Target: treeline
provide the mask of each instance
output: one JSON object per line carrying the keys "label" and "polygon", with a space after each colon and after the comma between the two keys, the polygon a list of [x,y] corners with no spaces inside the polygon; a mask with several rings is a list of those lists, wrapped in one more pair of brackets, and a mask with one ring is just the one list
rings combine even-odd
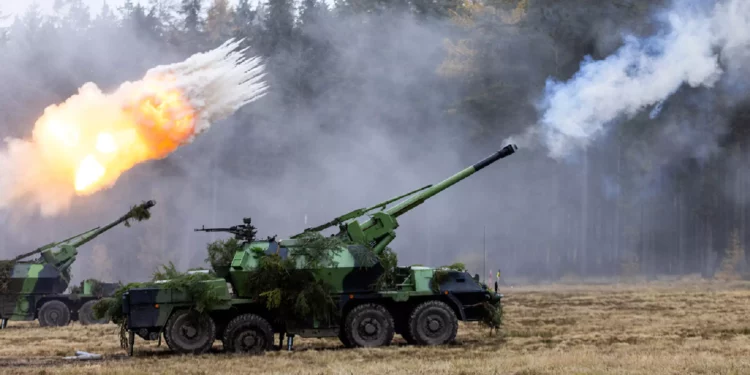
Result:
{"label": "treeline", "polygon": [[[655,31],[649,15],[662,3],[642,0],[602,1],[586,0],[501,0],[478,2],[451,0],[337,0],[331,5],[318,0],[266,0],[253,6],[248,0],[169,0],[129,1],[121,8],[88,9],[81,0],[61,1],[54,15],[43,15],[32,5],[0,32],[0,131],[2,136],[29,137],[32,124],[43,108],[71,96],[81,84],[92,80],[105,89],[139,77],[156,64],[176,62],[191,54],[217,46],[229,38],[244,38],[249,54],[263,56],[268,63],[269,96],[233,116],[231,130],[213,130],[181,154],[128,173],[114,189],[81,200],[80,205],[105,206],[107,201],[134,197],[137,184],[151,184],[159,206],[154,209],[154,223],[134,228],[139,250],[125,253],[120,241],[103,239],[100,259],[82,263],[98,270],[117,269],[118,278],[145,275],[158,264],[181,258],[183,268],[200,262],[204,256],[200,241],[186,237],[195,221],[215,222],[241,218],[239,206],[264,212],[264,227],[293,231],[302,225],[283,224],[310,212],[318,221],[399,193],[401,187],[386,191],[362,186],[394,176],[380,171],[346,180],[346,173],[399,168],[395,160],[378,154],[394,153],[419,160],[403,167],[411,171],[427,164],[419,154],[442,146],[460,155],[456,165],[466,165],[539,119],[535,106],[548,78],[568,79],[576,72],[583,57],[603,58],[620,46],[619,30],[645,34]],[[747,241],[747,125],[750,111],[746,97],[717,90],[684,89],[668,101],[659,117],[652,120],[646,112],[626,122],[566,163],[549,159],[543,149],[529,150],[507,164],[514,182],[507,182],[507,174],[482,180],[483,191],[496,193],[491,202],[469,197],[467,203],[450,203],[455,213],[435,214],[428,225],[421,219],[406,219],[402,244],[393,244],[404,263],[423,263],[423,252],[407,250],[428,245],[432,266],[470,259],[473,268],[481,267],[481,226],[487,224],[487,269],[502,269],[504,275],[556,280],[565,275],[590,276],[622,274],[626,270],[646,275],[699,273],[712,277],[735,233],[740,247]],[[251,197],[305,191],[287,210],[288,216],[266,213],[272,209]],[[35,219],[63,234],[77,219],[91,222],[105,212],[100,208],[72,215],[62,227],[47,219]],[[6,229],[3,255],[35,241]],[[356,169],[330,161],[336,157],[356,158]],[[323,169],[310,155],[326,157],[331,169]],[[346,197],[324,204],[333,192]],[[379,134],[388,134],[388,141],[378,145]],[[250,192],[236,203],[243,188]],[[443,176],[443,170],[423,176]]]}

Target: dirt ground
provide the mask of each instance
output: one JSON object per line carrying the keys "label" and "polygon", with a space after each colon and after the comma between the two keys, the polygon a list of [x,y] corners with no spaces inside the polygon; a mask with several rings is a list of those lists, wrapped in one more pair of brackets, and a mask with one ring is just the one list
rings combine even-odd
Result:
{"label": "dirt ground", "polygon": [[[93,373],[122,374],[184,373],[205,374],[234,373],[293,374],[515,374],[522,375],[567,374],[750,374],[750,282],[720,283],[690,281],[633,285],[521,287],[504,289],[506,308],[506,325],[499,335],[490,336],[488,330],[475,324],[461,324],[456,344],[442,347],[407,347],[398,335],[389,348],[345,350],[335,339],[296,339],[294,352],[270,352],[260,356],[237,356],[215,353],[198,356],[180,356],[169,353],[165,345],[136,339],[136,357],[128,358],[120,347],[116,326],[110,325],[85,327],[76,323],[65,328],[41,328],[35,323],[10,322],[7,329],[0,331],[0,369],[1,373],[68,374]],[[73,356],[76,349],[105,355],[103,360],[82,362],[63,360],[63,356]],[[220,350],[221,344],[217,341],[215,349]]]}

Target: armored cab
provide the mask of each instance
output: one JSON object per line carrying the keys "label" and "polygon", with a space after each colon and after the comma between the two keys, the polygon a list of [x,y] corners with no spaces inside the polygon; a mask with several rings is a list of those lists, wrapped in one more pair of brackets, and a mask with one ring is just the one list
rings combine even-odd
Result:
{"label": "armored cab", "polygon": [[[38,319],[41,326],[65,326],[72,320],[80,320],[83,324],[106,323],[107,320],[93,318],[92,306],[98,299],[112,294],[119,284],[115,283],[101,283],[91,280],[84,280],[74,293],[65,294],[70,284],[70,269],[78,254],[78,248],[105,232],[130,219],[141,220],[148,218],[150,208],[156,204],[152,200],[134,207],[126,214],[117,220],[103,227],[97,227],[62,241],[49,244],[30,252],[22,254],[11,260],[0,261],[0,327],[4,328],[8,320],[29,321]],[[23,260],[36,255],[36,259]]]}
{"label": "armored cab", "polygon": [[[279,334],[280,348],[284,336],[288,335],[287,348],[291,350],[293,337],[338,337],[346,347],[373,347],[389,345],[395,334],[400,334],[408,343],[420,345],[437,345],[451,342],[457,336],[458,320],[469,321],[485,320],[487,310],[499,309],[502,296],[464,271],[436,269],[427,267],[399,267],[383,264],[380,257],[395,238],[399,217],[423,203],[428,199],[498,160],[515,153],[516,145],[509,145],[479,162],[434,185],[430,185],[370,207],[356,210],[286,239],[255,240],[255,231],[248,218],[243,225],[228,228],[198,229],[202,231],[222,231],[232,233],[242,241],[242,247],[235,253],[229,265],[215,270],[219,279],[201,281],[210,284],[222,302],[204,314],[194,314],[195,301],[180,290],[160,287],[134,288],[123,294],[122,307],[129,333],[129,352],[132,356],[134,334],[151,341],[159,338],[162,331],[169,348],[180,353],[203,353],[210,349],[216,339],[222,340],[225,351],[256,353],[272,348],[274,332]],[[294,269],[312,271],[316,276],[309,281],[323,280],[334,303],[332,319],[317,319],[311,316],[301,319],[280,319],[282,312],[263,302],[262,294],[252,288],[250,279],[256,276],[264,256],[275,255],[282,260],[291,259]],[[305,254],[310,254],[305,241],[306,236],[335,226],[340,230],[333,236],[341,242],[323,262],[310,267]],[[391,272],[394,282],[384,285],[375,283],[386,272]],[[360,223],[357,219],[369,214],[368,219]],[[391,208],[386,206],[403,199]]]}

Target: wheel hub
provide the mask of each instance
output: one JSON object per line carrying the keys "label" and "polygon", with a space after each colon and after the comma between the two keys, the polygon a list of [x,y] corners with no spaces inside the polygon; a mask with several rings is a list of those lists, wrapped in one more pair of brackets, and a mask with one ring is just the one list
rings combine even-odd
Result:
{"label": "wheel hub", "polygon": [[370,340],[376,339],[379,335],[380,330],[379,323],[377,320],[370,318],[363,320],[360,324],[359,328],[363,338]]}
{"label": "wheel hub", "polygon": [[434,316],[428,316],[426,320],[425,325],[427,329],[426,333],[430,336],[436,336],[441,335],[443,331],[445,326],[441,317],[433,315]]}
{"label": "wheel hub", "polygon": [[198,331],[195,326],[190,325],[186,325],[182,327],[181,332],[184,337],[188,339],[194,339],[197,335]]}
{"label": "wheel hub", "polygon": [[440,328],[440,324],[436,320],[432,320],[428,323],[428,327],[432,332],[436,331]]}
{"label": "wheel hub", "polygon": [[258,335],[253,331],[249,332],[243,332],[240,336],[239,340],[241,344],[243,349],[248,350],[260,345],[260,341]]}

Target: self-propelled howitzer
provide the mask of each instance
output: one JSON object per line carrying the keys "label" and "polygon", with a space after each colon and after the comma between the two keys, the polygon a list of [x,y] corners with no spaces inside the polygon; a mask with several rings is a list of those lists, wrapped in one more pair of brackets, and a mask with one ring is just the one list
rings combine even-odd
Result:
{"label": "self-propelled howitzer", "polygon": [[[288,335],[287,348],[291,348],[293,336],[314,337],[338,337],[346,347],[372,347],[388,345],[396,334],[400,334],[409,344],[434,345],[449,343],[456,337],[459,321],[497,321],[502,295],[490,290],[465,271],[437,269],[426,267],[397,267],[384,264],[380,257],[396,236],[397,218],[434,196],[498,160],[514,153],[516,145],[509,145],[481,161],[434,185],[430,185],[370,207],[355,210],[287,239],[254,240],[254,229],[246,219],[247,228],[215,228],[206,231],[223,231],[242,236],[242,246],[234,255],[228,267],[214,268],[219,278],[201,281],[212,290],[212,297],[221,300],[205,313],[195,317],[196,300],[185,292],[161,285],[130,289],[122,296],[122,313],[126,316],[131,354],[135,333],[146,340],[157,340],[163,332],[168,347],[181,353],[205,353],[219,338],[227,351],[257,353],[271,348],[274,333],[278,333],[280,342]],[[266,302],[274,295],[289,299],[286,289],[273,288],[259,293],[250,284],[258,285],[259,275],[269,275],[264,256],[276,255],[286,261],[283,274],[313,272],[315,283],[322,282],[334,302],[332,318],[318,319],[311,316],[286,318],[279,316],[289,316]],[[309,239],[321,238],[319,232],[336,225],[340,228],[336,235],[342,247],[331,248],[332,258],[313,263],[307,262]],[[300,285],[288,285],[282,288],[306,287],[313,282],[307,279]],[[362,224],[356,219],[376,210]],[[379,282],[386,272],[393,276],[385,283]],[[307,303],[326,303],[319,294],[317,299]],[[401,199],[405,199],[389,208],[385,207]],[[294,270],[287,268],[287,263],[293,264]]]}
{"label": "self-propelled howitzer", "polygon": [[[95,322],[90,312],[89,296],[76,295],[72,300],[69,295],[64,294],[70,283],[70,269],[78,254],[78,248],[114,227],[131,219],[140,220],[149,218],[149,209],[155,205],[155,201],[147,201],[130,209],[125,215],[103,227],[97,227],[59,242],[54,242],[27,253],[18,256],[8,261],[0,261],[0,328],[4,327],[6,320],[17,320],[28,321],[38,318],[41,326],[61,326],[79,318],[78,309],[84,309],[86,316],[81,318],[82,323]],[[21,260],[38,254],[38,258],[27,261]],[[104,289],[111,289],[107,283],[101,283]],[[91,288],[81,287],[86,290]]]}

